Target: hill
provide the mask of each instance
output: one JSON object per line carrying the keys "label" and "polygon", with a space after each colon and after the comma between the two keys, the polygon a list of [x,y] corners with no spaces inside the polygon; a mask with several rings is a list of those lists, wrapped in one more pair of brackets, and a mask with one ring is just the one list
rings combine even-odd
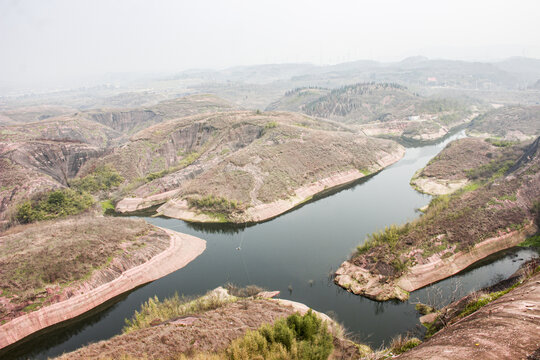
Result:
{"label": "hill", "polygon": [[540,106],[516,106],[518,105],[498,108],[490,111],[474,119],[467,131],[469,135],[483,137],[494,137],[506,140],[516,141],[529,140],[533,139],[540,135]]}
{"label": "hill", "polygon": [[515,162],[523,152],[523,145],[518,146],[514,143],[491,139],[471,138],[465,138],[454,141],[450,143],[422,169],[417,172],[411,180],[411,184],[419,191],[433,195],[442,195],[451,193],[478,179],[481,174],[475,169],[487,169],[492,165],[511,163]]}
{"label": "hill", "polygon": [[316,120],[301,114],[274,112],[259,113],[244,111],[195,116],[161,123],[135,134],[128,143],[101,159],[89,162],[82,174],[91,172],[93,167],[109,163],[125,178],[124,197],[116,206],[117,211],[125,212],[137,210],[164,203],[157,211],[162,214],[192,221],[213,222],[223,221],[240,222],[261,221],[278,215],[309,199],[314,195],[332,187],[345,184],[377,171],[399,159],[403,153],[403,148],[391,141],[360,136],[343,129],[337,124]]}
{"label": "hill", "polygon": [[445,135],[454,128],[468,122],[478,111],[479,103],[471,100],[443,98],[426,98],[418,95],[403,86],[392,83],[375,83],[371,82],[344,86],[330,91],[316,88],[303,88],[288,92],[284,97],[272,104],[269,108],[283,110],[300,111],[312,116],[330,119],[354,126],[360,131],[367,135],[389,137],[412,141],[428,141],[437,139]]}
{"label": "hill", "polygon": [[521,156],[516,160],[508,162],[501,159],[475,169],[477,177],[475,182],[450,195],[434,198],[423,216],[414,222],[399,226],[394,225],[370,236],[336,272],[335,282],[349,291],[378,300],[386,300],[391,298],[406,299],[410,292],[455,274],[479,260],[496,252],[515,246],[537,231],[540,221],[540,159],[540,137],[521,152]]}

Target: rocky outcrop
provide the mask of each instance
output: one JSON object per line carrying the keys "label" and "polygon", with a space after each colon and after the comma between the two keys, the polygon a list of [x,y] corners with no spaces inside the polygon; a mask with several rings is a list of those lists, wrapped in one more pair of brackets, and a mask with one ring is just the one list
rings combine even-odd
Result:
{"label": "rocky outcrop", "polygon": [[399,356],[398,359],[461,359],[465,360],[474,359],[535,359],[540,348],[539,336],[540,332],[540,274],[536,274],[521,285],[496,300],[481,308],[472,314],[443,329],[419,346]]}
{"label": "rocky outcrop", "polygon": [[170,245],[166,250],[153,257],[147,262],[123,272],[120,276],[115,279],[83,293],[42,308],[38,310],[16,318],[1,326],[0,327],[0,348],[10,345],[37,331],[80,315],[117,296],[143,284],[153,281],[185,266],[205,250],[206,242],[198,238],[185,234],[178,233],[167,229],[162,229],[170,235]]}

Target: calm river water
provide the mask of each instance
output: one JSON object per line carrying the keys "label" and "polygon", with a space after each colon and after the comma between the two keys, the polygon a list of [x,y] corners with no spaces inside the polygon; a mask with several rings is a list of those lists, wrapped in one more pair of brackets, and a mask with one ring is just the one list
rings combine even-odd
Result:
{"label": "calm river water", "polygon": [[402,223],[420,216],[418,209],[429,203],[431,197],[417,192],[410,187],[409,182],[415,171],[421,168],[450,141],[464,135],[460,133],[438,144],[408,149],[402,160],[377,174],[348,188],[308,204],[268,222],[245,228],[221,226],[195,226],[180,220],[161,218],[144,218],[150,223],[203,238],[208,242],[206,251],[186,267],[123,296],[99,311],[72,322],[68,325],[37,336],[23,344],[18,344],[0,357],[13,358],[46,358],[76,349],[88,343],[109,338],[120,333],[125,319],[129,317],[151,296],[166,297],[178,293],[190,296],[204,293],[228,282],[240,285],[256,284],[268,289],[281,291],[281,297],[301,302],[319,311],[333,314],[357,339],[378,347],[399,333],[421,331],[414,305],[416,301],[441,302],[490,284],[513,273],[521,263],[537,255],[535,251],[526,249],[512,250],[496,256],[456,276],[412,293],[410,302],[375,302],[343,291],[331,282],[330,275],[364,238],[368,234],[393,223]]}

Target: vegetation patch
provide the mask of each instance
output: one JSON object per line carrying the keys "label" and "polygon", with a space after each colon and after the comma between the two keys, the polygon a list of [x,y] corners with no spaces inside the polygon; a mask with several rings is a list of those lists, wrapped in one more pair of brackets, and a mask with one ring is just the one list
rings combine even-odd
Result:
{"label": "vegetation patch", "polygon": [[411,338],[404,336],[399,335],[393,339],[390,345],[390,350],[394,355],[398,355],[406,352],[421,344],[421,340],[415,337]]}
{"label": "vegetation patch", "polygon": [[125,179],[110,165],[104,165],[97,168],[90,174],[82,178],[70,181],[69,186],[77,190],[94,194],[100,191],[108,191],[118,187]]}
{"label": "vegetation patch", "polygon": [[69,189],[65,189],[55,190],[45,194],[41,194],[33,199],[23,202],[17,209],[15,216],[15,220],[22,224],[30,223],[37,221],[53,219],[81,213],[91,207],[94,203],[93,197],[84,191]]}
{"label": "vegetation patch", "polygon": [[212,195],[208,195],[200,198],[191,197],[187,199],[190,208],[196,208],[204,212],[210,212],[225,213],[227,214],[239,209],[240,209],[240,205],[237,201],[233,200],[229,200],[222,197],[216,197]]}
{"label": "vegetation patch", "polygon": [[540,235],[537,235],[530,237],[523,242],[518,246],[522,247],[529,247],[540,248]]}
{"label": "vegetation patch", "polygon": [[196,314],[210,310],[216,309],[226,304],[237,301],[240,298],[233,296],[225,296],[211,291],[204,296],[194,299],[190,299],[180,296],[176,292],[173,297],[167,298],[161,301],[155,296],[142,304],[140,311],[136,311],[132,318],[124,320],[126,324],[123,329],[123,333],[127,333],[159,324],[165,321],[188,315]]}
{"label": "vegetation patch", "polygon": [[227,358],[231,360],[274,359],[304,359],[323,360],[328,359],[334,348],[332,335],[328,332],[327,325],[310,309],[305,315],[293,314],[285,319],[281,319],[275,322],[274,325],[264,325],[256,331],[248,331],[243,337],[232,342],[230,346],[226,349]]}

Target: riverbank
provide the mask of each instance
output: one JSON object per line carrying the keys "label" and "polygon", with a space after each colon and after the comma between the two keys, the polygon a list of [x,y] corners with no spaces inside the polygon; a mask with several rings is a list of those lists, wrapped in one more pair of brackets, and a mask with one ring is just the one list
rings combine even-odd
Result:
{"label": "riverbank", "polygon": [[[360,171],[356,169],[342,172],[338,172],[328,177],[293,190],[295,195],[285,199],[281,199],[268,203],[262,203],[248,208],[240,215],[230,218],[230,222],[237,223],[254,223],[267,221],[301,205],[310,200],[314,197],[324,195],[326,192],[335,190],[348,185],[366,176],[379,171],[392,164],[398,161],[405,155],[405,148],[399,148],[396,152],[390,153],[378,160],[377,164],[370,168],[369,173]],[[190,207],[187,201],[179,199],[171,199],[161,206],[156,210],[157,214],[190,222],[213,223],[224,222],[223,217],[216,216],[211,213],[199,212]],[[141,199],[141,203],[151,203],[151,202]],[[140,204],[129,208],[140,208]]]}
{"label": "riverbank", "polygon": [[349,261],[345,261],[336,272],[334,280],[336,284],[355,294],[379,301],[394,299],[405,301],[409,298],[409,293],[454,275],[464,270],[473,264],[493,254],[516,246],[524,241],[527,237],[536,233],[539,228],[532,222],[521,230],[515,231],[496,237],[490,238],[475,245],[470,249],[445,256],[450,253],[445,250],[428,258],[426,263],[416,265],[410,268],[401,277],[390,279],[380,274],[376,274]]}
{"label": "riverbank", "polygon": [[520,151],[522,156],[509,161],[502,156],[489,163],[488,169],[481,166],[471,170],[468,174],[479,173],[474,183],[450,195],[434,198],[421,218],[400,226],[392,225],[377,233],[371,234],[349,259],[342,264],[335,274],[335,283],[351,292],[381,301],[391,299],[407,300],[410,292],[453,275],[473,264],[477,261],[502,250],[514,247],[538,230],[540,206],[540,174],[537,170],[540,162],[539,139]]}
{"label": "riverbank", "polygon": [[[76,291],[67,293],[68,298],[17,317],[0,326],[0,349],[10,345],[37,331],[78,316],[119,295],[146,283],[153,281],[185,266],[205,250],[206,242],[193,236],[182,234],[166,229],[159,229],[169,236],[169,246],[140,265],[123,270],[122,263],[111,261],[111,271],[98,271],[87,280],[77,286],[79,294],[68,297]],[[111,276],[116,278],[110,280]]]}

